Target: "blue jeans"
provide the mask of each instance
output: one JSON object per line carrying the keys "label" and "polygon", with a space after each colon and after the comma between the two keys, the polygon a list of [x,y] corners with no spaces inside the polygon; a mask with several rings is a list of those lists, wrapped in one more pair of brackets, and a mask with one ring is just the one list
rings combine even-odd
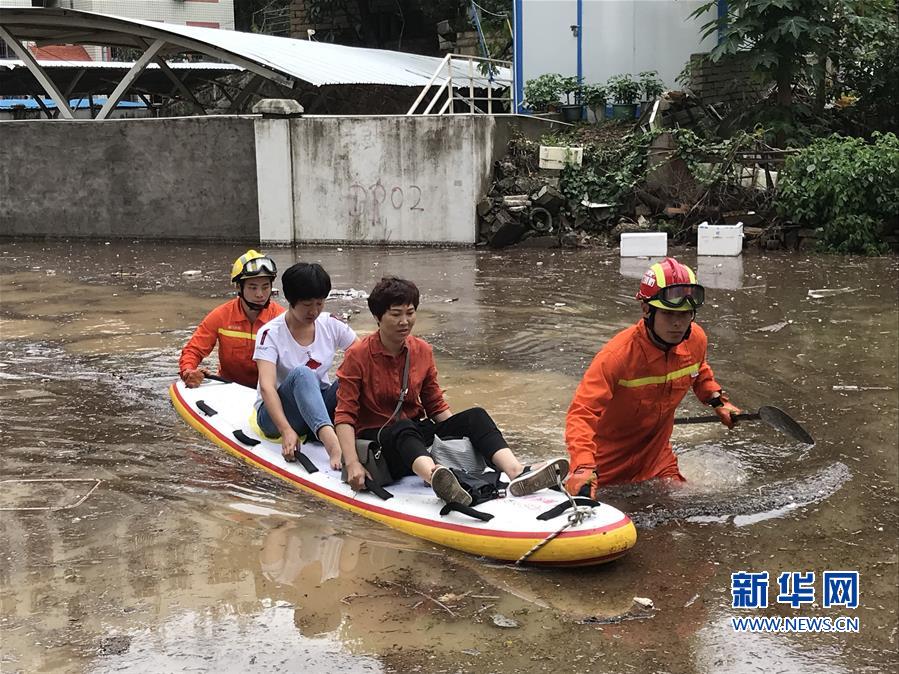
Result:
{"label": "blue jeans", "polygon": [[[330,386],[323,386],[314,371],[304,365],[293,369],[278,387],[278,392],[284,413],[290,425],[297,434],[301,436],[312,432],[317,436],[319,430],[326,425],[333,426],[333,420],[337,399],[337,381],[333,382]],[[263,402],[258,411],[257,421],[261,430],[267,435],[273,437],[281,434],[273,422]]]}

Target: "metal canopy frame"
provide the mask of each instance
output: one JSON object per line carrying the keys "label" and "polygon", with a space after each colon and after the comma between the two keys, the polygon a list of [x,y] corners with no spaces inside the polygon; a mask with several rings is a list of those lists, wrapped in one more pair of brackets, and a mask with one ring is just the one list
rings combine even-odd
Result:
{"label": "metal canopy frame", "polygon": [[[188,51],[201,53],[252,72],[258,75],[250,81],[256,91],[263,78],[292,89],[296,80],[245,57],[188,37],[121,19],[72,10],[22,9],[0,9],[0,36],[29,70],[46,94],[57,105],[57,113],[51,111],[36,93],[31,94],[49,118],[59,115],[67,119],[75,119],[67,98],[84,72],[71,82],[65,95],[22,42],[32,41],[39,46],[50,44],[96,44],[140,49],[143,53],[121,79],[94,119],[98,121],[106,120],[150,63],[155,63],[173,84],[173,92],[177,92],[201,114],[207,114],[204,106],[165,61],[164,56]],[[122,25],[117,30],[105,23],[117,23]],[[249,97],[234,96],[246,102]]]}
{"label": "metal canopy frame", "polygon": [[345,46],[328,43],[154,22],[60,8],[1,8],[0,16],[1,37],[27,65],[33,77],[59,106],[58,114],[71,118],[67,103],[48,75],[30,55],[22,43],[31,40],[38,45],[71,44],[114,46],[140,50],[142,56],[120,80],[116,74],[112,99],[100,111],[107,118],[130,89],[138,95],[152,93],[135,84],[146,66],[154,62],[172,82],[179,95],[198,110],[203,110],[192,89],[165,65],[165,58],[184,52],[198,53],[240,67],[255,77],[242,78],[242,85],[232,85],[231,106],[236,109],[246,105],[262,82],[269,81],[276,90],[285,90],[288,96],[308,86],[319,90],[319,103],[330,95],[325,88],[332,85],[347,85],[439,88],[448,100],[429,107],[452,113],[456,105],[469,112],[490,112],[503,96],[494,96],[494,90],[502,90],[511,79],[511,71],[506,63],[490,62],[485,73],[470,59],[445,59],[402,52]]}

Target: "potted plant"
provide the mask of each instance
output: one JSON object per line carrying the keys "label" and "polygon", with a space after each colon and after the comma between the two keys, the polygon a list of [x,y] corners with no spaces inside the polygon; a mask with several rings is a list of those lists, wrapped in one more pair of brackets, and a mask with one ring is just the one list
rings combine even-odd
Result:
{"label": "potted plant", "polygon": [[560,81],[560,92],[565,95],[566,103],[561,106],[562,120],[568,122],[575,122],[581,120],[583,115],[582,86],[578,77],[563,77]]}
{"label": "potted plant", "polygon": [[646,103],[656,100],[665,90],[664,84],[659,77],[657,71],[653,70],[651,71],[644,71],[639,74],[639,82],[642,93],[642,102]]}
{"label": "potted plant", "polygon": [[600,122],[605,118],[605,109],[608,98],[608,92],[606,87],[601,84],[591,84],[583,87],[582,91],[583,101],[586,105],[593,113],[596,124]]}
{"label": "potted plant", "polygon": [[640,84],[632,78],[630,74],[623,74],[612,77],[608,80],[607,85],[608,90],[613,100],[613,119],[634,119],[636,111],[635,104],[640,94]]}
{"label": "potted plant", "polygon": [[558,105],[560,101],[562,79],[560,75],[553,73],[548,73],[526,81],[524,89],[525,102],[529,108],[536,112],[544,112],[548,111],[550,107]]}

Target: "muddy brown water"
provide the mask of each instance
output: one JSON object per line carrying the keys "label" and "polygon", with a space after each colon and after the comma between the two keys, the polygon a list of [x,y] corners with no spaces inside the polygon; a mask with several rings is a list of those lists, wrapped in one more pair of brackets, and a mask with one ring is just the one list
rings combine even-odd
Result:
{"label": "muddy brown water", "polygon": [[[895,258],[855,259],[784,254],[698,261],[710,297],[698,318],[710,336],[710,362],[735,403],[750,410],[769,403],[787,410],[815,436],[818,444],[806,448],[755,422],[729,432],[718,425],[679,427],[674,438],[688,486],[675,491],[653,484],[607,490],[602,498],[631,514],[639,529],[638,545],[617,563],[581,570],[517,569],[431,545],[333,508],[229,457],[186,425],[172,409],[166,394],[182,346],[203,314],[228,297],[227,272],[241,246],[104,242],[0,242],[0,391],[2,430],[0,481],[0,672],[347,671],[492,672],[820,672],[897,671],[897,412],[897,320],[897,264]],[[534,460],[563,452],[563,416],[580,375],[599,346],[639,314],[633,296],[644,261],[622,262],[608,251],[509,251],[329,247],[274,250],[280,269],[298,259],[322,261],[343,297],[329,301],[329,311],[346,314],[359,332],[374,329],[364,303],[351,290],[368,290],[382,274],[397,273],[418,281],[424,295],[416,332],[434,343],[443,384],[455,410],[479,403],[492,412],[519,453]],[[859,570],[859,608],[792,607],[774,602],[780,571]],[[858,634],[735,633],[732,616],[858,616]],[[731,608],[731,572],[768,571],[773,582],[768,610]],[[654,611],[629,613],[634,596],[652,599]],[[682,414],[703,413],[695,400],[687,399]],[[809,298],[809,289],[850,289]],[[697,264],[689,249],[680,258]]]}

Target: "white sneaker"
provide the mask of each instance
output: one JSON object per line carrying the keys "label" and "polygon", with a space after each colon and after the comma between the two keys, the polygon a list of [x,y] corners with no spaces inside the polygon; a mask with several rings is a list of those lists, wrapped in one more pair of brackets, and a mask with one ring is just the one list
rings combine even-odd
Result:
{"label": "white sneaker", "polygon": [[557,474],[559,482],[568,475],[569,463],[567,459],[560,458],[552,460],[535,469],[527,466],[521,474],[510,482],[507,492],[516,497],[528,495],[543,489],[557,485]]}

